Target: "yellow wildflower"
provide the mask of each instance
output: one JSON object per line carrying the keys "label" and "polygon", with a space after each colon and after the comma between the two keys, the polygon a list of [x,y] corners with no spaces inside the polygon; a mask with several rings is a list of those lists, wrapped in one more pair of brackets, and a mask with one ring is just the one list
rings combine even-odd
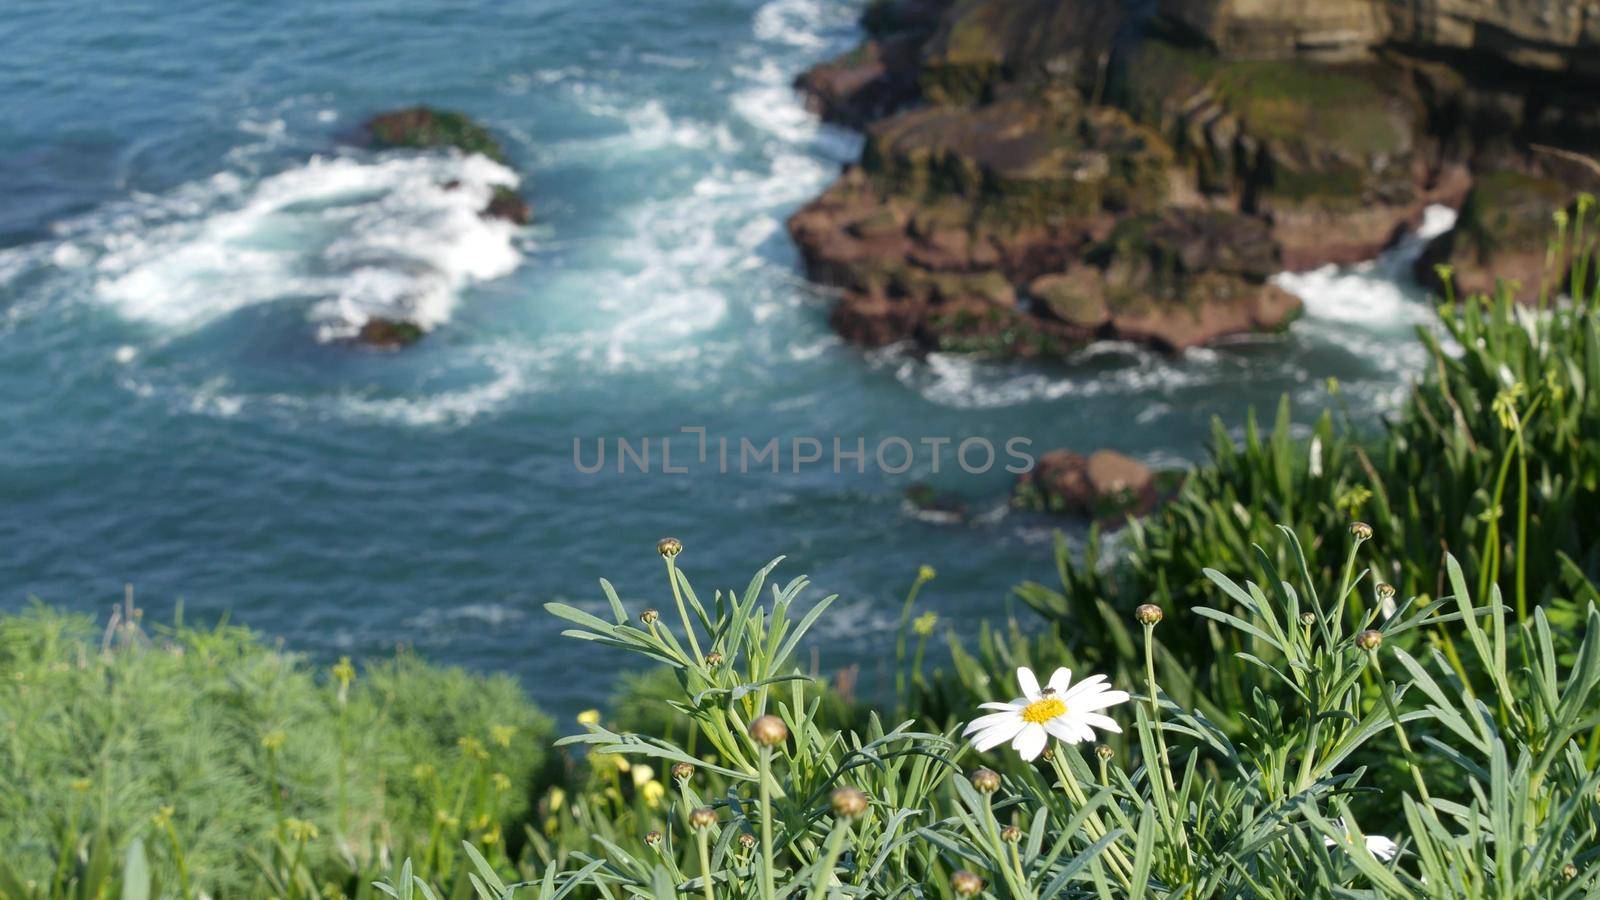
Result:
{"label": "yellow wildflower", "polygon": [[492,741],[502,747],[510,747],[512,738],[516,735],[517,730],[514,726],[494,725],[490,730]]}
{"label": "yellow wildflower", "polygon": [[649,807],[654,808],[659,807],[665,795],[665,789],[663,785],[660,781],[652,781],[642,786],[641,795]]}

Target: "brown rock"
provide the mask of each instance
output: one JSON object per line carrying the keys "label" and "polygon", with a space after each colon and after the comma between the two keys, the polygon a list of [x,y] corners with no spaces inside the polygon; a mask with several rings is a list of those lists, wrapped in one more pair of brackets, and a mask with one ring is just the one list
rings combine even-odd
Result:
{"label": "brown rock", "polygon": [[1159,0],[1159,13],[1165,20],[1208,42],[1223,54],[1233,58],[1278,58],[1311,56],[1327,60],[1349,60],[1366,58],[1389,34],[1389,22],[1380,0]]}
{"label": "brown rock", "polygon": [[532,219],[531,205],[514,190],[501,186],[496,186],[493,190],[490,201],[482,212],[484,217],[505,219],[519,225],[528,225]]}
{"label": "brown rock", "polygon": [[1502,282],[1519,302],[1535,303],[1543,296],[1554,297],[1567,288],[1574,256],[1570,249],[1555,255],[1550,254],[1554,213],[1571,206],[1579,186],[1551,177],[1514,171],[1480,174],[1463,204],[1455,228],[1431,241],[1416,263],[1416,277],[1435,291],[1461,299],[1475,295],[1493,295]]}
{"label": "brown rock", "polygon": [[1232,58],[1308,58],[1346,60],[1369,58],[1379,47],[1392,46],[1423,51],[1436,56],[1445,52],[1469,53],[1491,61],[1544,72],[1600,75],[1600,10],[1589,0],[1276,0],[1158,0],[1160,18],[1198,38]]}
{"label": "brown rock", "polygon": [[1101,271],[1091,266],[1078,266],[1068,272],[1041,276],[1030,283],[1028,291],[1043,306],[1040,313],[1097,334],[1111,322],[1111,311],[1107,302],[1105,282]]}
{"label": "brown rock", "polygon": [[370,318],[363,324],[354,340],[358,343],[380,349],[399,349],[415,343],[423,337],[426,332],[418,325],[409,321],[377,318]]}
{"label": "brown rock", "polygon": [[1159,498],[1154,472],[1142,463],[1114,451],[1100,450],[1087,457],[1067,450],[1053,450],[1039,457],[1033,470],[1019,476],[1015,497],[1020,504],[1046,511],[1072,513],[1110,520],[1129,515],[1142,515],[1154,507]]}
{"label": "brown rock", "polygon": [[1092,94],[1096,82],[1103,74],[1114,38],[1127,19],[1127,4],[1100,0],[966,0],[956,4],[942,18],[936,31],[923,48],[921,78],[924,94],[937,102],[964,103],[988,99],[999,83],[1062,80]]}

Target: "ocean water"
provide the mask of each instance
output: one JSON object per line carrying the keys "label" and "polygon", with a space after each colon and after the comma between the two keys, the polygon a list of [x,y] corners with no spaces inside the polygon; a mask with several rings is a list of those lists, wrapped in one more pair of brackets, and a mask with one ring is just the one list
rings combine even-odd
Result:
{"label": "ocean water", "polygon": [[[675,534],[688,546],[680,561],[702,591],[739,586],[770,557],[788,555],[779,575],[811,574],[814,596],[841,595],[813,642],[823,668],[859,663],[868,688],[880,679],[901,595],[921,563],[939,568],[923,602],[959,633],[1013,608],[1012,584],[1052,578],[1051,530],[1081,525],[1006,510],[1006,457],[982,475],[962,470],[953,449],[963,439],[1029,439],[1032,449],[1112,447],[1160,466],[1198,462],[1214,415],[1233,426],[1287,392],[1307,422],[1326,404],[1325,378],[1338,377],[1359,416],[1391,407],[1422,360],[1411,331],[1431,313],[1402,275],[1414,241],[1366,267],[1282,276],[1308,303],[1308,315],[1283,336],[1242,339],[1172,359],[1120,344],[1095,345],[1069,361],[1024,364],[851,348],[827,329],[828,294],[802,280],[782,221],[859,152],[858,136],[814,123],[788,86],[795,73],[857,40],[851,0],[552,0],[468,5],[427,0],[340,3],[146,0],[89,8],[40,0],[9,0],[0,33],[0,609],[42,601],[103,613],[130,583],[150,617],[242,621],[321,661],[412,645],[431,659],[516,674],[547,706],[565,713],[603,700],[620,660],[566,638],[541,606],[552,599],[600,609],[599,577],[610,578],[633,608],[670,605],[655,540]],[[511,166],[441,154],[371,153],[350,140],[367,115],[418,101],[465,110],[505,142]],[[791,441],[873,447],[897,437],[920,449],[903,474],[822,461],[791,470]],[[368,352],[341,342],[369,315],[406,309],[436,330],[404,353]],[[522,230],[475,215],[494,184],[517,184],[534,205],[537,224]],[[917,480],[964,498],[972,514],[961,523],[917,516],[902,495]],[[740,438],[758,447],[783,442],[783,471],[736,471]],[[652,472],[615,471],[618,438],[634,448],[653,441]],[[609,445],[608,467],[588,475],[574,465],[574,439]],[[688,428],[705,428],[711,451],[702,464]],[[949,439],[936,474],[926,439]],[[735,448],[730,472],[716,462],[721,438]],[[674,473],[662,472],[662,438],[671,439]]]}

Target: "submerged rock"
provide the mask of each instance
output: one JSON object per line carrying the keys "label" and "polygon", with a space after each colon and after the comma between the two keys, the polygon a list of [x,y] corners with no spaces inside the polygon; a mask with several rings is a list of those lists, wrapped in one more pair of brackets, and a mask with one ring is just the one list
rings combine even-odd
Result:
{"label": "submerged rock", "polygon": [[378,115],[367,121],[365,127],[373,142],[380,147],[422,149],[453,148],[468,154],[479,154],[497,162],[505,162],[504,150],[489,131],[462,113],[423,106],[415,106]]}
{"label": "submerged rock", "polygon": [[968,516],[968,507],[966,502],[957,495],[942,493],[927,483],[918,482],[907,488],[904,495],[907,503],[916,516],[927,521],[943,523],[958,523],[966,520]]}
{"label": "submerged rock", "polygon": [[503,186],[495,186],[488,204],[482,212],[485,217],[505,219],[519,225],[528,225],[532,220],[532,211],[529,203],[513,189]]}
{"label": "submerged rock", "polygon": [[1086,457],[1068,450],[1054,450],[1040,456],[1033,470],[1019,476],[1013,496],[1016,505],[1041,511],[1082,515],[1113,522],[1129,515],[1142,515],[1154,508],[1160,497],[1157,474],[1146,465],[1114,451],[1100,450]]}
{"label": "submerged rock", "polygon": [[403,320],[376,318],[370,318],[362,325],[354,339],[355,343],[381,349],[398,349],[417,343],[427,332],[418,324]]}

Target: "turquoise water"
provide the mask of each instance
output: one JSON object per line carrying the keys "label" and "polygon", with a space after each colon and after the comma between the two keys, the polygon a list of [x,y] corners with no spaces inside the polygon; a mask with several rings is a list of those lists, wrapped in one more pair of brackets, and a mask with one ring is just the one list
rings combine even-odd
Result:
{"label": "turquoise water", "polygon": [[[576,471],[572,442],[672,436],[675,467],[692,455],[694,425],[714,439],[864,441],[1026,437],[1036,449],[1113,447],[1163,466],[1199,460],[1212,415],[1238,426],[1247,407],[1293,394],[1305,421],[1325,402],[1324,378],[1341,378],[1359,416],[1385,409],[1420,362],[1410,331],[1427,307],[1391,277],[1404,260],[1292,279],[1312,308],[1287,336],[1239,341],[1172,360],[1120,345],[1095,346],[1067,363],[1007,364],[843,346],[826,327],[828,295],[801,280],[782,221],[858,152],[858,136],[814,124],[787,85],[808,64],[853,44],[856,3],[821,0],[622,3],[568,0],[469,5],[419,0],[331,4],[150,0],[98,9],[36,0],[9,0],[0,33],[0,607],[22,608],[30,599],[104,612],[130,582],[150,616],[212,620],[225,613],[321,660],[412,644],[429,658],[518,674],[541,701],[566,712],[603,699],[616,661],[566,638],[541,606],[552,599],[599,608],[602,575],[635,607],[663,604],[659,536],[684,539],[682,563],[702,589],[739,585],[775,554],[842,600],[817,641],[823,666],[862,662],[864,686],[878,682],[901,594],[922,562],[940,570],[924,601],[958,631],[1005,610],[1011,584],[1051,578],[1051,520],[1006,511],[1007,473],[966,474],[948,448],[937,476],[925,451],[905,474],[830,468],[721,474],[714,462],[680,474]],[[502,136],[515,171],[446,155],[372,154],[348,140],[368,114],[418,101],[467,110]],[[400,304],[437,326],[424,342],[402,353],[363,352],[339,341],[363,318]],[[520,178],[539,221],[522,231],[474,215],[487,186]],[[917,479],[964,497],[973,515],[961,524],[918,518],[901,495]]]}

